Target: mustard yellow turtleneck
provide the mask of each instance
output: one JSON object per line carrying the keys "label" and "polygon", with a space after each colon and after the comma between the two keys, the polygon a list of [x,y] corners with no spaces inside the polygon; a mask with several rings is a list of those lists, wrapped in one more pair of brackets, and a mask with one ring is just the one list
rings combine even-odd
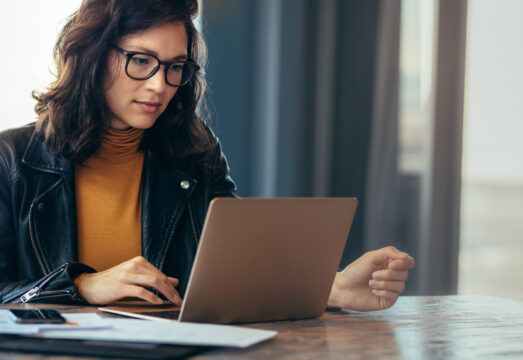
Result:
{"label": "mustard yellow turtleneck", "polygon": [[78,239],[78,251],[79,261],[88,265],[99,271],[105,270],[142,253],[141,248],[141,178],[143,163],[143,154],[138,148],[143,135],[143,130],[131,128],[123,131],[110,129],[104,137],[99,151],[91,157],[82,165],[76,166],[75,173]]}

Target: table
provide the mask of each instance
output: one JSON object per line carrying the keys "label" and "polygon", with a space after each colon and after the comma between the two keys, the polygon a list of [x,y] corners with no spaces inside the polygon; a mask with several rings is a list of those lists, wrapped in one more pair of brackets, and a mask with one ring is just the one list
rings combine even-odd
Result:
{"label": "table", "polygon": [[[343,310],[331,311],[316,319],[249,324],[245,326],[263,329],[277,330],[280,334],[275,338],[247,349],[220,349],[190,358],[195,360],[216,359],[365,359],[426,359],[523,358],[523,302],[500,298],[484,296],[440,296],[424,297],[406,296],[400,298],[395,306],[388,310],[365,313],[360,313]],[[0,358],[6,358],[20,360],[51,359],[42,355],[0,354]],[[53,357],[53,359],[70,359],[67,357]],[[79,311],[77,307],[69,311]],[[94,308],[86,308],[88,312]]]}

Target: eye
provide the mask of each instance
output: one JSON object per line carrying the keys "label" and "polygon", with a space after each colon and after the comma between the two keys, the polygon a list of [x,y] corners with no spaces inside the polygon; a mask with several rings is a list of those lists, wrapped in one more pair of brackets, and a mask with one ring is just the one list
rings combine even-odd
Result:
{"label": "eye", "polygon": [[169,69],[170,71],[181,72],[183,69],[183,64],[181,63],[173,63],[169,65]]}
{"label": "eye", "polygon": [[132,62],[137,65],[148,65],[152,62],[151,61],[150,57],[145,56],[141,55],[134,55],[131,59]]}

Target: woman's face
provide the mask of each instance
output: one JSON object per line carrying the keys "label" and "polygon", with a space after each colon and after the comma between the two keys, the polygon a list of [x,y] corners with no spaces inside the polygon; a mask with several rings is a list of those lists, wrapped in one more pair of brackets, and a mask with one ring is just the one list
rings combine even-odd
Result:
{"label": "woman's face", "polygon": [[[104,83],[104,94],[111,113],[111,127],[120,130],[124,130],[130,127],[146,129],[151,127],[166,108],[170,101],[176,93],[179,88],[168,85],[165,81],[164,64],[151,78],[144,80],[136,80],[129,77],[125,72],[126,55],[113,48],[109,53],[108,67]],[[175,22],[160,25],[143,31],[136,34],[124,36],[118,45],[122,49],[126,51],[137,51],[155,55],[160,61],[181,60],[187,60],[187,34],[183,22]]]}

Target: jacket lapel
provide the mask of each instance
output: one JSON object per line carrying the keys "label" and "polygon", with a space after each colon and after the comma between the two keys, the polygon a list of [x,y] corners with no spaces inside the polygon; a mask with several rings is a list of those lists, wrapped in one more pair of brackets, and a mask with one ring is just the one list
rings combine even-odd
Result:
{"label": "jacket lapel", "polygon": [[153,156],[150,150],[145,151],[142,181],[142,254],[147,260],[160,269],[163,265],[167,251],[172,240],[176,226],[196,185],[197,181],[183,173],[170,167]]}

